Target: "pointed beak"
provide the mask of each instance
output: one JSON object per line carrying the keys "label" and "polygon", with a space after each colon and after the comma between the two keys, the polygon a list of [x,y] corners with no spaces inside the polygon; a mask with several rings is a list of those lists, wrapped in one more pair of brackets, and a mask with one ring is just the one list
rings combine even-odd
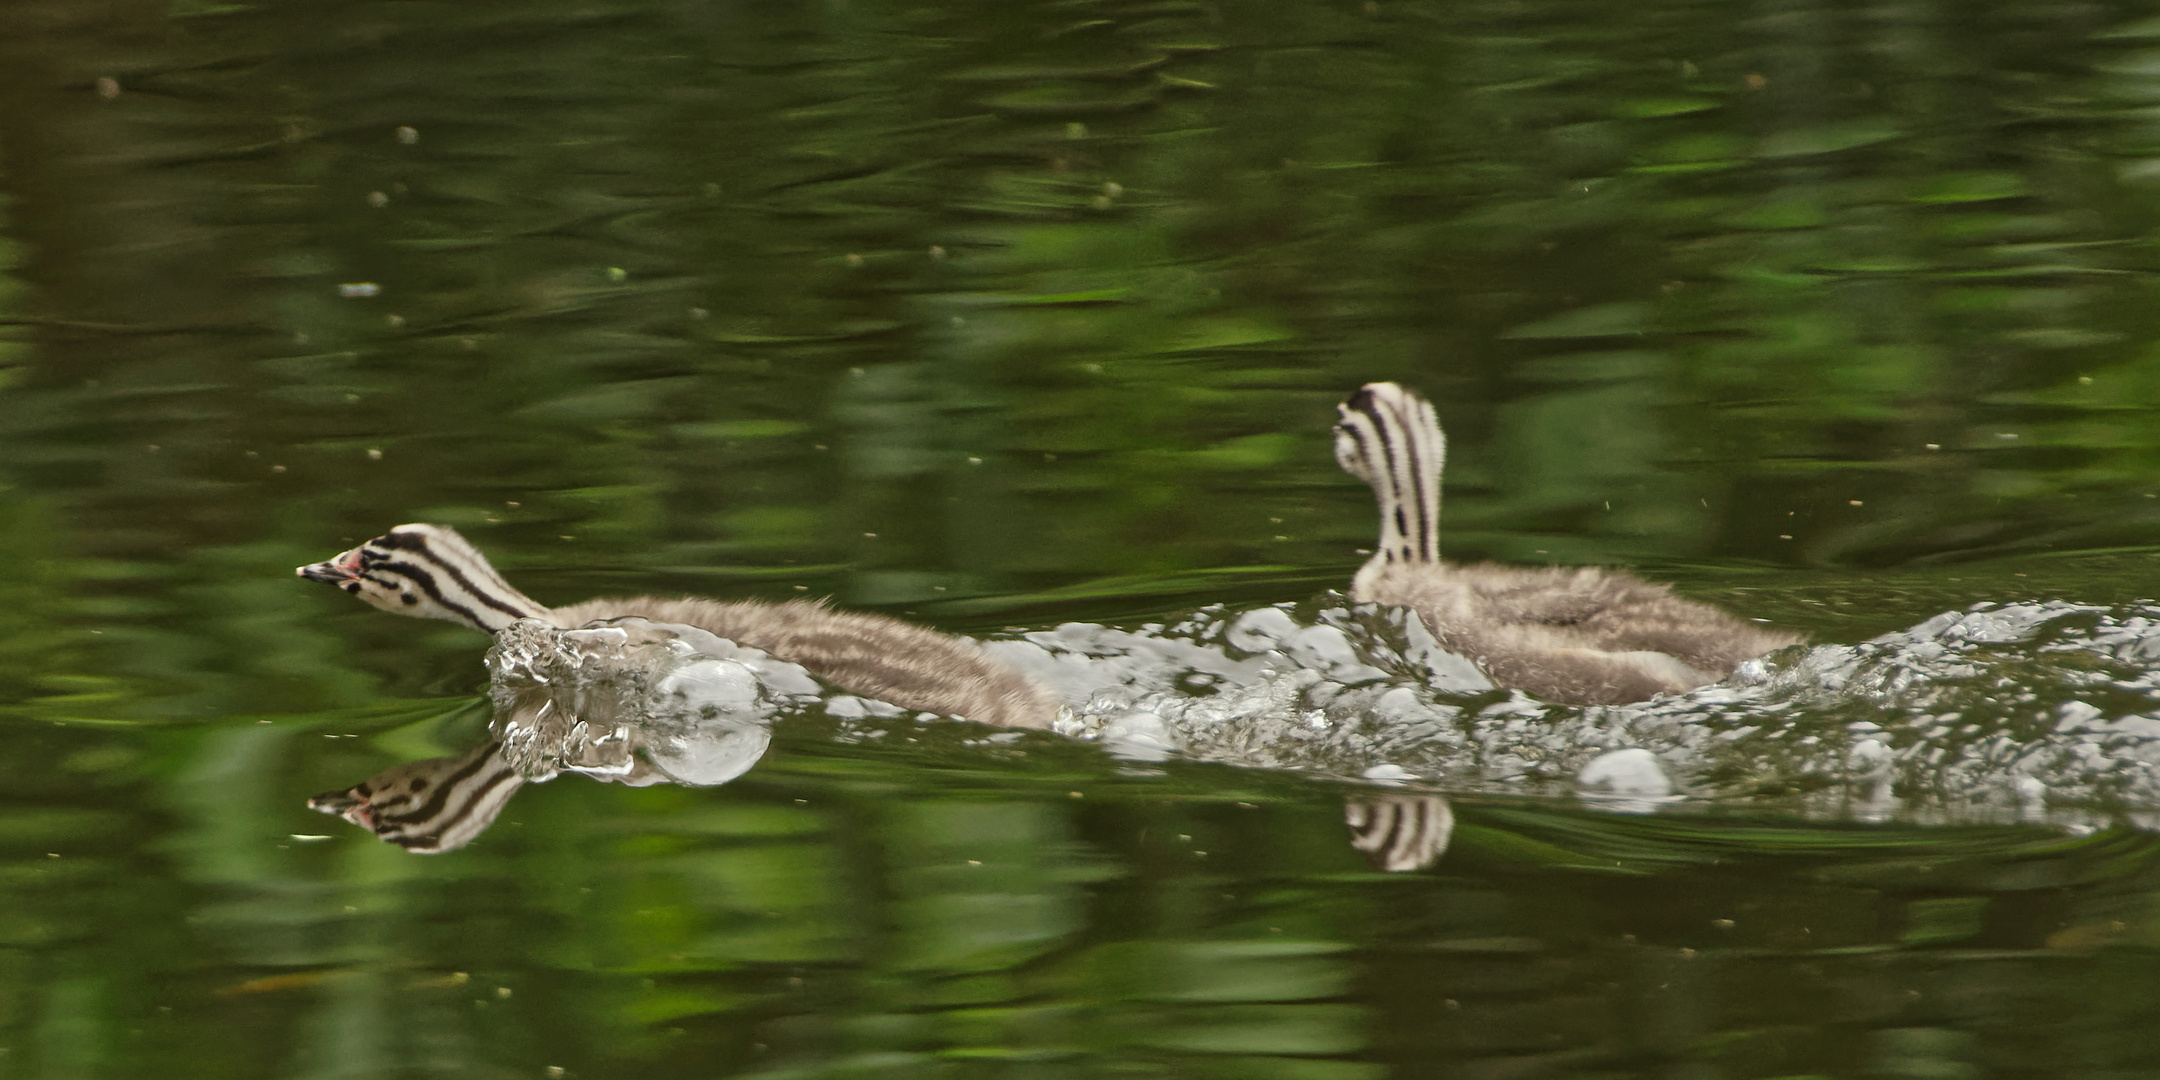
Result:
{"label": "pointed beak", "polygon": [[296,575],[311,581],[335,585],[341,584],[358,576],[358,548],[341,553],[332,559],[295,568]]}
{"label": "pointed beak", "polygon": [[354,789],[327,792],[308,799],[308,806],[316,811],[340,817],[356,825],[372,830],[374,825],[370,811],[365,799],[357,795]]}

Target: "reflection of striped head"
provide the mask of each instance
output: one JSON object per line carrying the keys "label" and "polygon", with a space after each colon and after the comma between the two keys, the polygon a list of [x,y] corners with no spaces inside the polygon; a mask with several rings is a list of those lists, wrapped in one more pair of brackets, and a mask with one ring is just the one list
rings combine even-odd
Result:
{"label": "reflection of striped head", "polygon": [[1335,428],[1335,453],[1342,468],[1372,486],[1380,511],[1381,531],[1373,563],[1437,562],[1439,555],[1440,476],[1445,458],[1445,440],[1432,406],[1421,395],[1393,383],[1365,384],[1338,407],[1339,421]]}
{"label": "reflection of striped head", "polygon": [[1428,794],[1406,794],[1353,797],[1346,800],[1345,814],[1353,848],[1365,853],[1374,867],[1389,873],[1425,869],[1437,861],[1448,847],[1454,823],[1450,805],[1443,796]]}
{"label": "reflection of striped head", "polygon": [[408,523],[326,561],[298,567],[296,575],[336,586],[377,608],[408,615],[454,621],[493,633],[520,618],[548,619],[550,612],[507,584],[476,548],[449,527]]}
{"label": "reflection of striped head", "polygon": [[492,741],[465,755],[420,760],[393,767],[349,789],[321,794],[309,799],[309,808],[341,817],[377,834],[380,838],[417,853],[432,854],[461,848],[487,829],[525,780],[502,759],[500,743]]}

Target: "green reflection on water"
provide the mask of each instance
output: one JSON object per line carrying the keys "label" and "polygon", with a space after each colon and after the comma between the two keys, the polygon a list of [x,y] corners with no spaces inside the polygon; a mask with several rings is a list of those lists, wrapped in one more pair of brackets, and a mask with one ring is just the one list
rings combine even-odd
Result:
{"label": "green reflection on water", "polygon": [[2116,602],[2148,594],[2160,478],[2151,272],[2150,13],[2140,4],[1726,8],[1699,3],[787,6],[523,2],[459,8],[190,3],[108,8],[19,0],[0,11],[0,612],[0,1075],[665,1075],[1009,1072],[1328,1077],[1452,1071],[1890,1075],[2150,1069],[2151,845],[2143,834],[1829,828],[1714,818],[1619,819],[1545,805],[1461,801],[1455,846],[1435,877],[1373,875],[1344,844],[1339,793],[1295,779],[1184,766],[1128,776],[1083,747],[989,751],[923,728],[924,748],[852,749],[807,726],[743,784],[712,793],[563,783],[528,791],[483,845],[417,860],[305,812],[305,796],[475,736],[478,643],[458,629],[387,621],[289,579],[289,570],[408,519],[464,528],[547,603],[613,590],[833,596],[969,631],[1302,598],[1342,582],[1370,534],[1367,497],[1328,460],[1329,403],[1362,380],[1397,377],[1432,392],[1453,437],[1449,551],[1466,558],[1640,563],[1746,613],[1849,642],[1984,598]]}

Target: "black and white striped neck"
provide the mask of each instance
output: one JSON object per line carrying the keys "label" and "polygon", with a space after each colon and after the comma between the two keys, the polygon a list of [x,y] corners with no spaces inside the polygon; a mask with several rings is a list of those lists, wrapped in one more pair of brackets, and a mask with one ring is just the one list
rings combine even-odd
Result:
{"label": "black and white striped neck", "polygon": [[550,621],[552,612],[509,585],[474,546],[449,527],[407,523],[332,559],[298,568],[297,575],[333,585],[381,609],[409,615],[457,622],[492,633],[526,617]]}
{"label": "black and white striped neck", "polygon": [[1439,562],[1440,477],[1444,466],[1446,445],[1432,405],[1418,394],[1391,382],[1365,384],[1338,407],[1335,449],[1339,465],[1368,484],[1374,492],[1380,516],[1379,542],[1361,575],[1381,566]]}

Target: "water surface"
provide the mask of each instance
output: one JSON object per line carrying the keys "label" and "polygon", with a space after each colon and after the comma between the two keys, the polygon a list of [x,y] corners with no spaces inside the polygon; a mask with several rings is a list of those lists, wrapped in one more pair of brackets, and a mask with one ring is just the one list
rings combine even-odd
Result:
{"label": "water surface", "polygon": [[[2053,1075],[2153,1069],[2148,627],[2160,485],[2152,267],[2160,15],[2149,3],[1347,3],[819,4],[516,0],[484,5],[13,1],[0,11],[0,931],[0,1076],[1224,1075]],[[766,760],[725,787],[535,784],[470,848],[420,858],[307,810],[308,796],[481,739],[484,639],[455,627],[387,618],[290,573],[405,520],[455,525],[543,603],[614,592],[813,596],[1015,642],[1078,622],[1097,644],[1218,625],[1281,603],[1301,627],[1325,624],[1371,530],[1368,495],[1329,458],[1331,402],[1370,379],[1399,379],[1431,394],[1451,435],[1446,548],[1453,558],[1625,564],[1816,642],[1769,681],[1612,716],[1435,697],[1448,739],[1240,757],[1191,739],[1152,763],[1050,735],[996,743],[968,726],[784,714]],[[1437,867],[1387,875],[1351,848],[1342,818],[1373,764],[1393,764],[1449,792],[1456,829]],[[1644,815],[1576,799],[1572,772],[1603,740],[1658,749],[1689,800]]]}

